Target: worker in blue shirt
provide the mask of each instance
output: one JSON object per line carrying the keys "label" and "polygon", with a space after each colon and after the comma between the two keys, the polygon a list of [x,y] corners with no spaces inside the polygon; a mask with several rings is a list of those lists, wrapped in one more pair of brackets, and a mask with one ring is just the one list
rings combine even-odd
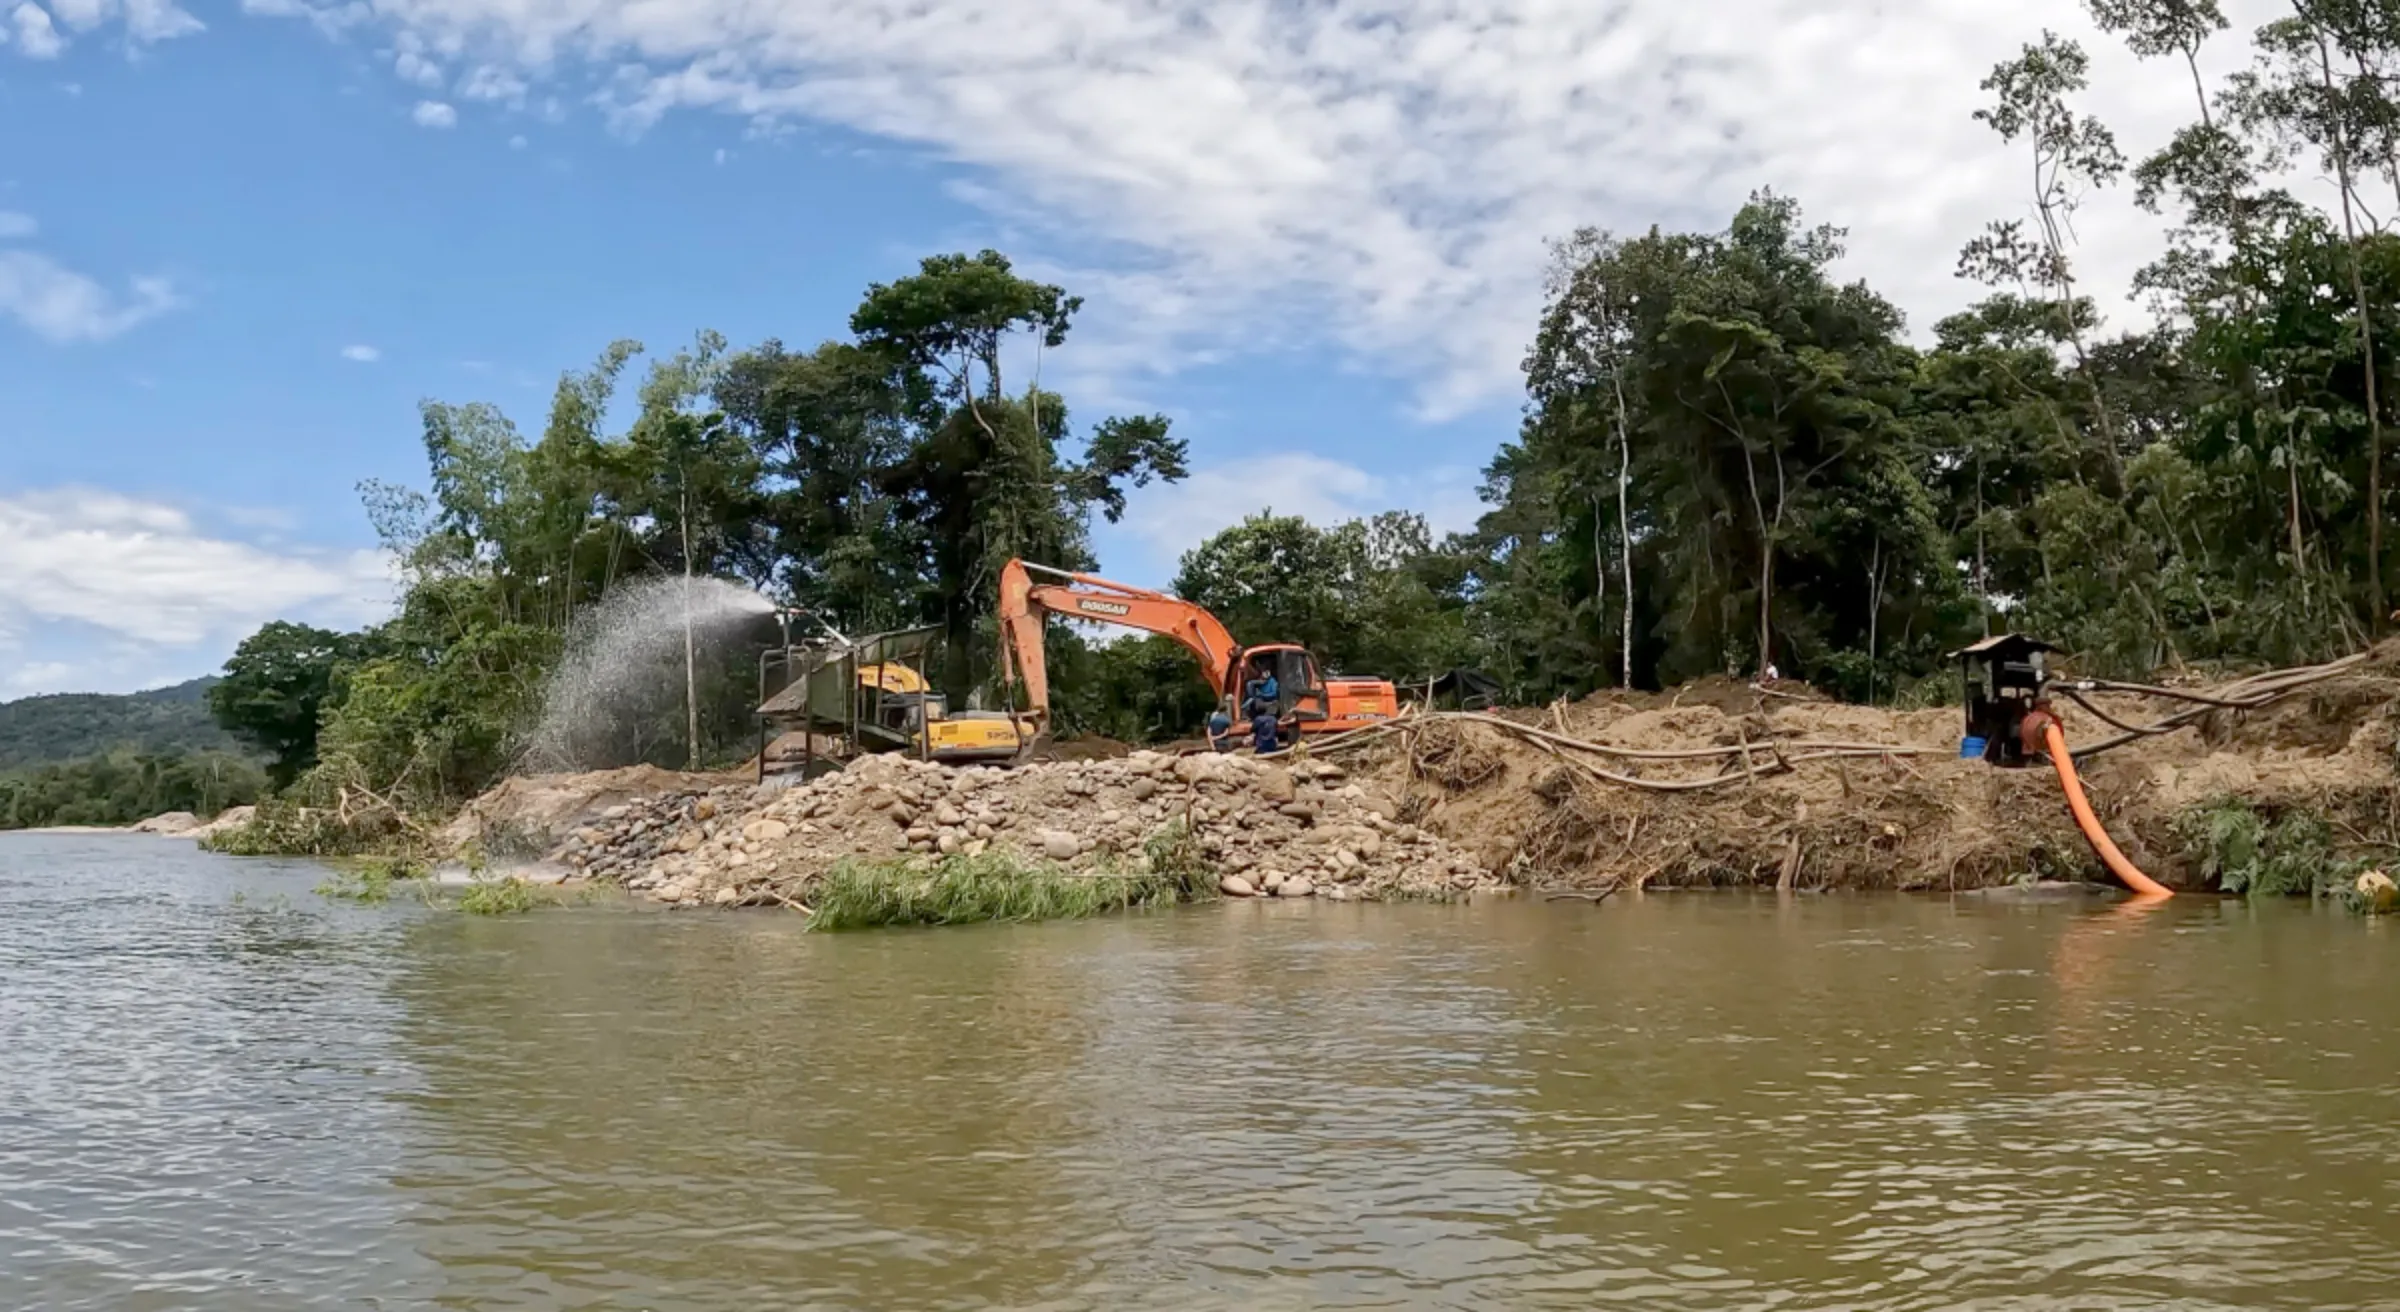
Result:
{"label": "worker in blue shirt", "polygon": [[1260,677],[1249,682],[1245,705],[1245,714],[1254,717],[1263,710],[1270,713],[1279,710],[1279,685],[1272,672],[1262,670]]}
{"label": "worker in blue shirt", "polygon": [[1279,724],[1273,706],[1267,705],[1256,709],[1251,720],[1254,753],[1263,756],[1280,751]]}
{"label": "worker in blue shirt", "polygon": [[1235,745],[1232,719],[1223,705],[1210,714],[1207,724],[1207,736],[1210,746],[1218,753],[1230,752]]}

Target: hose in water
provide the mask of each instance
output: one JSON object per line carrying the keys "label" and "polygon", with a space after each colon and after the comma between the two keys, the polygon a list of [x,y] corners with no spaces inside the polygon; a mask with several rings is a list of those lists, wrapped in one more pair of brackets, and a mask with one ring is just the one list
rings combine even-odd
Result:
{"label": "hose in water", "polygon": [[2171,891],[2138,869],[2121,851],[2102,827],[2084,792],[2060,727],[2055,722],[2044,726],[2045,743],[2071,811],[2079,827],[2105,866],[2136,894],[2145,899],[2171,897]]}

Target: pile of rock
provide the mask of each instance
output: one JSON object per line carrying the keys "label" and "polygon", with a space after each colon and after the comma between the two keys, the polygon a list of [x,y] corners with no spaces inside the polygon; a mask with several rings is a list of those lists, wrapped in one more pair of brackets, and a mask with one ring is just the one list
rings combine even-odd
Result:
{"label": "pile of rock", "polygon": [[1396,804],[1324,761],[1265,762],[1239,756],[1173,756],[1144,752],[1120,760],[956,769],[894,756],[869,757],[836,774],[778,790],[725,787],[624,803],[569,835],[552,856],[584,875],[615,882],[669,903],[727,905],[805,902],[808,882],[849,858],[976,856],[997,848],[1078,870],[1144,870],[1151,838],[1185,824],[1229,896],[1329,897],[1444,896],[1498,883],[1488,872],[1435,836],[1400,820]]}

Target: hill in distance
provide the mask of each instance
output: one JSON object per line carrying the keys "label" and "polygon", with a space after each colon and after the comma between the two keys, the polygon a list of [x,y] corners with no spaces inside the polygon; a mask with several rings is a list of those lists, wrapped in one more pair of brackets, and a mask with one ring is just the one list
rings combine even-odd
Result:
{"label": "hill in distance", "polygon": [[218,680],[211,675],[169,687],[122,695],[86,694],[52,694],[0,703],[0,771],[97,755],[120,749],[159,753],[212,750],[249,754],[248,749],[217,726],[207,710],[206,693]]}

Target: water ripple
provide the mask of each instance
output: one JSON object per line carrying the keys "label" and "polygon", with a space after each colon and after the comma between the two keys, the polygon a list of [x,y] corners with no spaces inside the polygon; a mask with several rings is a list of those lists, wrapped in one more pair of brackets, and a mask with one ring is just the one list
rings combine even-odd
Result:
{"label": "water ripple", "polygon": [[2359,924],[2297,909],[2195,906],[2130,927],[2080,909],[1873,899],[1656,898],[1594,909],[1232,906],[1095,924],[806,938],[774,916],[670,916],[607,908],[504,922],[319,902],[309,867],[219,860],[165,840],[0,838],[0,1308],[935,1308],[2398,1308],[2400,1041],[2389,1007],[2400,966]]}

